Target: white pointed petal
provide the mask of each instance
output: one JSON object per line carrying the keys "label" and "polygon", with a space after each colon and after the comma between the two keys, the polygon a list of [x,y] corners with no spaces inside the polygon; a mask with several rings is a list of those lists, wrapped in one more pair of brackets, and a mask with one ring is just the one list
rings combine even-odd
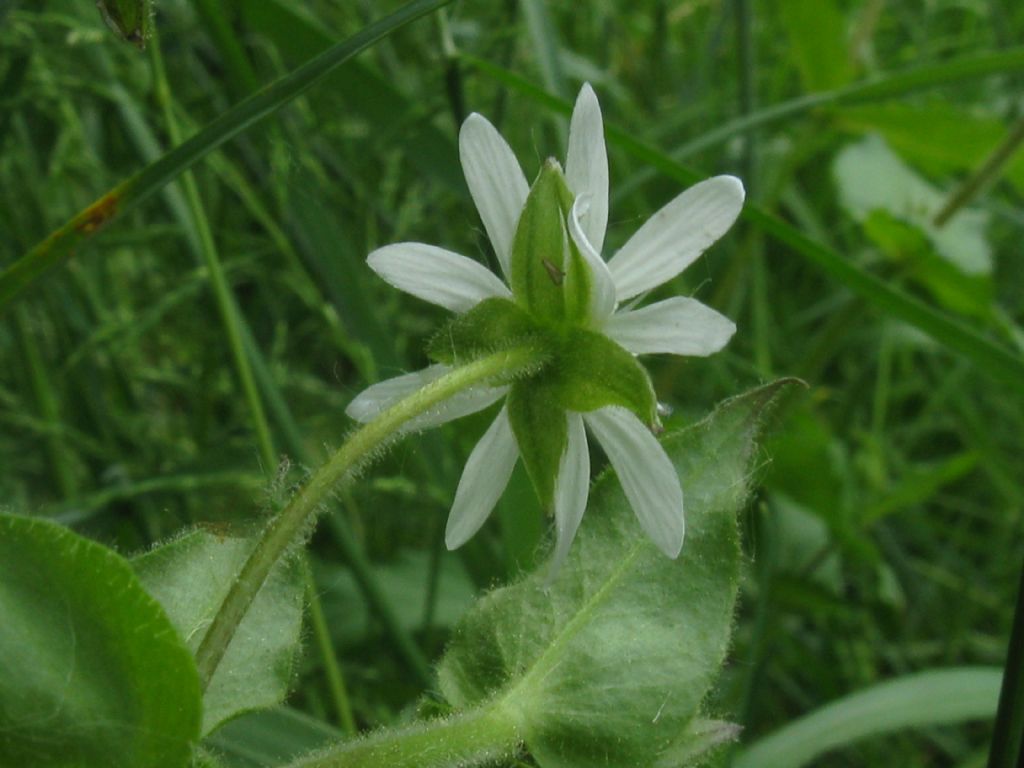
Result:
{"label": "white pointed petal", "polygon": [[718,176],[699,183],[683,192],[651,217],[608,263],[617,289],[617,298],[621,302],[668,281],[680,273],[728,230],[740,212],[745,194],[740,180],[730,176]]}
{"label": "white pointed petal", "polygon": [[567,416],[568,422],[568,437],[566,449],[561,458],[556,484],[554,511],[556,535],[556,545],[548,576],[549,583],[556,576],[567,556],[586,508],[589,493],[590,473],[589,453],[583,420],[581,414],[569,412]]}
{"label": "white pointed petal", "polygon": [[573,194],[577,196],[587,196],[591,204],[582,218],[582,228],[597,252],[601,253],[607,225],[609,201],[609,172],[602,117],[598,100],[589,83],[585,83],[579,93],[571,118],[566,167],[566,179]]}
{"label": "white pointed petal", "polygon": [[529,191],[529,186],[511,148],[490,122],[477,113],[473,113],[462,124],[459,137],[460,156],[464,174],[473,199],[505,275],[509,275],[510,256],[514,234]]}
{"label": "white pointed petal", "polygon": [[507,409],[503,407],[493,423],[474,448],[463,471],[446,527],[445,542],[449,550],[459,547],[475,534],[487,519],[507,485],[518,456],[518,450],[507,414]]}
{"label": "white pointed petal", "polygon": [[636,310],[619,312],[612,316],[604,326],[604,333],[633,354],[666,353],[691,356],[705,356],[715,353],[725,346],[736,330],[735,324],[724,316],[696,300],[682,297],[674,297]]}
{"label": "white pointed petal", "polygon": [[[346,409],[346,414],[351,418],[362,423],[369,422],[387,408],[439,378],[451,370],[447,365],[436,364],[422,370],[385,380],[370,386],[354,398]],[[402,428],[403,432],[430,428],[481,410],[494,403],[507,392],[507,386],[497,387],[487,387],[481,386],[462,391],[425,413],[407,422]]]}
{"label": "white pointed petal", "polygon": [[467,311],[484,299],[496,296],[510,298],[511,294],[506,285],[491,271],[471,259],[441,248],[420,243],[397,243],[377,249],[368,256],[367,262],[371,269],[392,286],[424,300],[458,313]]}
{"label": "white pointed petal", "polygon": [[584,202],[583,197],[577,197],[569,217],[569,231],[574,242],[590,269],[591,275],[590,326],[599,330],[614,311],[616,304],[616,289],[607,265],[594,248],[581,227],[579,212]]}
{"label": "white pointed petal", "polygon": [[644,530],[661,551],[671,558],[677,557],[681,549],[685,531],[684,522],[683,495],[676,472],[669,458],[651,432],[630,412],[620,407],[609,406],[583,415],[586,423],[600,442],[618,477],[627,498]]}

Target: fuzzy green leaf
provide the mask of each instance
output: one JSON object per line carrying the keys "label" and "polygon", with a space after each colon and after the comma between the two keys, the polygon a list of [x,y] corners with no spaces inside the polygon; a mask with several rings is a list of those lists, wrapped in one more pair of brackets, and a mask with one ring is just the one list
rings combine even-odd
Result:
{"label": "fuzzy green leaf", "polygon": [[632,354],[602,334],[576,328],[567,335],[546,375],[550,382],[550,391],[564,409],[580,412],[588,412],[605,406],[616,405],[629,409],[644,423],[652,426],[656,424],[656,396],[648,374]]}
{"label": "fuzzy green leaf", "polygon": [[555,482],[561,457],[566,447],[568,436],[568,426],[565,412],[550,393],[542,378],[533,378],[512,384],[507,400],[508,415],[524,465],[540,501],[542,508],[549,511],[553,509]]}
{"label": "fuzzy green leaf", "polygon": [[[292,681],[294,661],[300,642],[303,600],[303,581],[296,562],[275,566],[240,625],[205,693],[202,730],[205,735],[227,720],[247,711],[274,706],[283,700]],[[222,536],[199,529],[188,533],[135,559],[133,564],[143,583],[163,606],[172,621],[194,652],[254,544],[252,539]]]}
{"label": "fuzzy green leaf", "polygon": [[513,302],[503,298],[490,298],[483,301],[467,312],[456,316],[449,322],[430,340],[427,351],[429,357],[436,362],[452,365],[463,364],[481,356],[530,341],[541,343],[542,331],[524,310]]}
{"label": "fuzzy green leaf", "polygon": [[559,164],[553,160],[547,160],[531,189],[517,227],[512,246],[510,284],[516,302],[536,318],[561,323],[567,317],[563,292],[568,244],[565,216],[573,201]]}
{"label": "fuzzy green leaf", "polygon": [[114,552],[49,521],[0,515],[0,765],[46,767],[173,768],[186,765],[199,734],[201,698],[197,673],[192,656],[158,603],[145,590],[127,562]]}
{"label": "fuzzy green leaf", "polygon": [[687,541],[678,560],[666,559],[644,535],[613,474],[606,474],[598,483],[567,562],[551,586],[545,570],[487,596],[463,620],[439,669],[443,695],[458,709],[478,705],[499,707],[516,719],[528,750],[543,768],[590,768],[615,765],[650,765],[688,751],[682,742],[701,730],[689,728],[723,660],[729,637],[741,561],[735,517],[746,501],[755,443],[764,410],[793,382],[778,382],[726,402],[705,421],[662,441],[680,475],[687,499]]}

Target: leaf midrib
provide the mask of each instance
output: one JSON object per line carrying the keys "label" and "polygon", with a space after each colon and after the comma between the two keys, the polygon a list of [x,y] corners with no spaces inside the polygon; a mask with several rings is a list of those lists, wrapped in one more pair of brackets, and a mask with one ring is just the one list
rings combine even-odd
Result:
{"label": "leaf midrib", "polygon": [[631,567],[646,543],[641,541],[634,545],[619,566],[614,569],[604,584],[586,600],[577,612],[561,629],[544,652],[540,654],[518,682],[508,689],[507,693],[496,701],[495,706],[513,712],[522,713],[528,711],[521,701],[528,699],[536,679],[541,679],[556,666],[559,656],[559,651],[580,631],[596,608],[602,603]]}

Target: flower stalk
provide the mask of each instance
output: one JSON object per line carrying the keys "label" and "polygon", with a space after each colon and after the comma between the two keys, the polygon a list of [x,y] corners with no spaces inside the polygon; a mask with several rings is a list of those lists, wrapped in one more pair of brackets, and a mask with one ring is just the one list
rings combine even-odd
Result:
{"label": "flower stalk", "polygon": [[484,357],[454,369],[398,402],[356,431],[314,475],[308,483],[266,527],[224,600],[196,653],[196,662],[203,690],[207,688],[237,628],[276,562],[310,530],[317,512],[336,486],[366,464],[411,421],[457,394],[496,380],[507,381],[535,369],[544,362],[545,351],[527,343]]}
{"label": "flower stalk", "polygon": [[450,768],[494,763],[503,758],[511,758],[523,743],[518,721],[513,712],[498,704],[493,704],[443,719],[438,719],[400,728],[382,730],[366,738],[343,743],[290,764],[287,768],[403,768]]}

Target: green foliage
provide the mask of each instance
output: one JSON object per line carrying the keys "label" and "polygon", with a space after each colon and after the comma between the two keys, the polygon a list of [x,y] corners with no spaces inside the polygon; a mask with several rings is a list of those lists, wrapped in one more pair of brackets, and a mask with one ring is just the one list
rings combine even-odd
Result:
{"label": "green foliage", "polygon": [[811,713],[750,746],[735,762],[735,768],[799,768],[810,764],[827,752],[841,748],[857,740],[904,728],[934,726],[970,720],[990,719],[995,713],[1002,674],[998,668],[957,668],[932,671],[895,679],[845,697]]}
{"label": "green foliage", "polygon": [[171,768],[187,766],[200,725],[200,692],[195,666],[188,649],[158,603],[148,595],[126,561],[108,549],[47,521],[0,515],[0,627],[0,764],[55,768],[70,766],[111,766],[115,768]]}
{"label": "green foliage", "polygon": [[[986,160],[1019,118],[1024,5],[971,2],[592,3],[456,3],[395,33],[395,20],[367,30],[367,22],[399,8],[401,0],[373,3],[190,0],[157,5],[171,109],[194,144],[172,154],[193,169],[270,424],[271,459],[261,457],[205,268],[197,267],[194,219],[159,162],[115,209],[104,195],[170,148],[150,57],[116,40],[91,3],[0,3],[0,269],[61,228],[75,248],[42,249],[36,272],[4,273],[0,295],[19,294],[0,318],[0,497],[4,509],[48,516],[122,552],[140,552],[205,520],[251,522],[260,488],[283,498],[353,429],[344,407],[367,383],[423,367],[423,345],[449,317],[378,282],[364,264],[370,249],[401,240],[427,240],[496,266],[458,166],[457,127],[471,110],[491,118],[521,159],[561,156],[572,93],[587,79],[599,94],[606,122],[613,195],[605,259],[653,212],[698,178],[735,172],[748,188],[746,214],[729,237],[655,297],[692,294],[734,319],[739,330],[724,353],[705,360],[645,359],[671,430],[695,421],[725,394],[787,372],[809,380],[813,391],[754,460],[765,483],[742,522],[746,560],[729,664],[702,709],[742,725],[741,741],[755,745],[825,705],[917,669],[1004,664],[1024,495],[1021,486],[1024,287],[1020,280],[1022,152],[965,209],[984,218],[964,243],[990,252],[992,273],[967,276],[955,263],[962,246],[950,242],[941,256],[927,214],[907,216],[881,182],[906,171],[939,195],[929,205],[943,204]],[[536,562],[549,532],[522,466],[513,479],[528,510],[511,497],[468,547],[446,554],[440,534],[466,457],[494,414],[488,412],[409,439],[326,505],[311,547],[328,631],[308,627],[287,710],[245,714],[209,735],[225,766],[278,765],[341,734],[329,727],[347,702],[360,729],[403,722],[429,684],[410,672],[440,654],[454,621],[477,594],[518,572],[505,561]],[[815,760],[833,766],[981,765],[992,732],[987,722],[941,725],[907,719],[908,732],[869,730]],[[861,207],[852,210],[833,173],[838,159],[869,132],[889,147],[879,178],[863,179]],[[300,97],[270,84],[342,39],[360,53]],[[673,765],[734,732],[701,718],[664,758]],[[911,718],[941,701],[909,701],[896,715]],[[300,469],[271,480],[280,452]],[[481,340],[466,326],[455,333],[471,350]],[[334,683],[329,635],[347,693]],[[844,734],[843,722],[831,721],[815,735]],[[262,107],[230,110],[256,92]],[[500,768],[537,763],[526,752]],[[94,764],[125,755],[126,740]],[[289,104],[258,124],[261,108]],[[5,611],[0,638],[12,631]]]}
{"label": "green foliage", "polygon": [[498,706],[517,719],[528,750],[544,768],[653,764],[665,750],[681,751],[679,740],[695,717],[724,657],[732,624],[740,561],[735,517],[746,501],[756,437],[765,410],[790,384],[781,382],[730,400],[700,424],[665,439],[664,446],[680,474],[687,496],[687,541],[678,560],[667,559],[644,536],[613,475],[607,474],[597,485],[584,523],[561,574],[550,585],[545,569],[487,596],[465,617],[440,665],[441,690],[455,708]]}
{"label": "green foliage", "polygon": [[[297,561],[278,565],[263,586],[237,631],[203,696],[203,735],[207,734],[226,721],[246,711],[271,707],[284,699],[294,678],[294,662],[299,647],[303,605],[303,582]],[[135,558],[132,563],[144,587],[159,601],[177,630],[193,652],[198,648],[211,621],[255,543],[253,538],[240,538],[196,529]]]}
{"label": "green foliage", "polygon": [[989,217],[977,210],[961,210],[946,226],[938,227],[931,221],[946,196],[915,173],[877,137],[868,138],[845,148],[836,157],[834,171],[839,188],[840,200],[850,213],[860,221],[866,220],[871,213],[881,210],[921,231],[938,254],[966,274],[972,276],[989,274],[992,268],[990,247],[985,236]]}

